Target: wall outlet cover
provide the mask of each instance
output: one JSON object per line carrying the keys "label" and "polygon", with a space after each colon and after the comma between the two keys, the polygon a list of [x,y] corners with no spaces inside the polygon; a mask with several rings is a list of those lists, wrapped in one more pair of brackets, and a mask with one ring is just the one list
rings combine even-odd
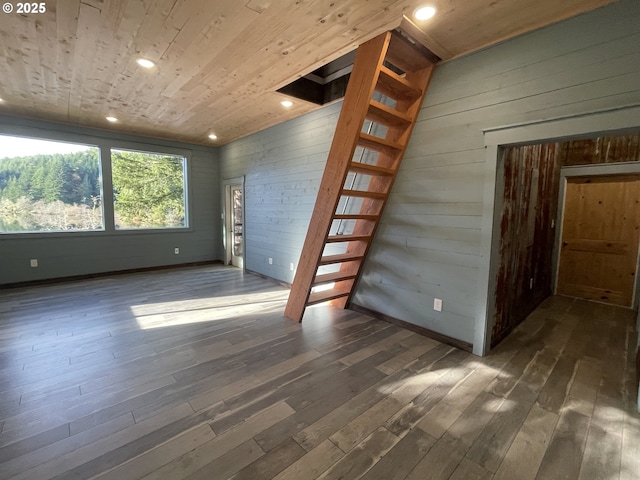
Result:
{"label": "wall outlet cover", "polygon": [[178,255],[180,252],[179,248],[177,247],[175,247],[174,250],[174,254]]}
{"label": "wall outlet cover", "polygon": [[434,310],[440,312],[442,311],[442,299],[436,298],[434,298]]}
{"label": "wall outlet cover", "polygon": [[30,265],[32,268],[37,267],[38,267],[38,260],[36,259],[31,259],[30,261]]}

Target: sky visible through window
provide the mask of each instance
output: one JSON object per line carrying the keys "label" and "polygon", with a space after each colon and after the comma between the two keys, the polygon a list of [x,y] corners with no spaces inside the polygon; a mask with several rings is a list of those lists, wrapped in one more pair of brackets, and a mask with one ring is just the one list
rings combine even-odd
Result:
{"label": "sky visible through window", "polygon": [[42,154],[43,155],[59,153],[73,153],[88,150],[89,146],[54,141],[50,141],[28,138],[0,135],[0,159],[20,157]]}

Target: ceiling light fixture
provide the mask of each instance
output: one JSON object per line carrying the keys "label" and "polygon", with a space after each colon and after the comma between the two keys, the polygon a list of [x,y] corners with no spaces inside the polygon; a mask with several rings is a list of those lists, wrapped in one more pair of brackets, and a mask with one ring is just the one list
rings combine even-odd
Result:
{"label": "ceiling light fixture", "polygon": [[429,6],[424,6],[416,9],[413,14],[415,19],[420,21],[425,20],[427,20],[431,18],[435,15],[436,11],[435,7]]}
{"label": "ceiling light fixture", "polygon": [[2,98],[0,98],[0,103],[4,103],[6,101]]}
{"label": "ceiling light fixture", "polygon": [[107,121],[112,122],[110,123],[114,123],[118,121],[119,120],[115,117],[111,116],[106,116],[108,117],[105,117]]}
{"label": "ceiling light fixture", "polygon": [[144,58],[140,58],[135,61],[141,66],[141,67],[149,69],[154,67],[155,65],[156,64],[152,61]]}
{"label": "ceiling light fixture", "polygon": [[207,135],[209,136],[207,137],[212,140],[216,140],[218,138],[217,135],[216,135],[212,133],[212,134]]}
{"label": "ceiling light fixture", "polygon": [[285,101],[281,101],[281,105],[287,108],[291,107],[293,104],[293,102],[288,100],[283,100]]}

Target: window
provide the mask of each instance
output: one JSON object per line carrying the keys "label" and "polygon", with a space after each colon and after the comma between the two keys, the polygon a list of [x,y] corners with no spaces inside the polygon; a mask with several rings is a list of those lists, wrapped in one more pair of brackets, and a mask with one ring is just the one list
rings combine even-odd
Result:
{"label": "window", "polygon": [[181,156],[126,150],[111,149],[111,154],[114,203],[114,217],[116,229],[182,228],[187,227],[185,172],[186,163],[185,158]]}
{"label": "window", "polygon": [[93,146],[4,135],[0,135],[0,233],[71,231],[103,230],[102,185],[99,148]]}

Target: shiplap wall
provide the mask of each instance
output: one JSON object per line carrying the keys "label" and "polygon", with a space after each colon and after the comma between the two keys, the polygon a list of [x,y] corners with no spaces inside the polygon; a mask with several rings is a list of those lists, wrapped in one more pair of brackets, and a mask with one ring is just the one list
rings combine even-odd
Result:
{"label": "shiplap wall", "polygon": [[[0,285],[21,282],[88,274],[216,260],[222,260],[219,182],[219,168],[216,149],[161,140],[123,135],[101,131],[0,116],[0,133],[42,135],[52,139],[94,142],[127,142],[124,148],[163,148],[178,149],[175,153],[190,151],[188,184],[190,191],[190,229],[182,231],[162,231],[67,233],[43,233],[23,235],[0,235]],[[39,267],[30,268],[30,259],[38,259]],[[180,247],[180,255],[174,255],[174,247]]]}
{"label": "shiplap wall", "polygon": [[[427,97],[355,294],[354,303],[469,343],[473,342],[478,290],[483,197],[485,174],[484,128],[544,120],[640,104],[640,1],[622,0],[601,9],[537,31],[437,67]],[[247,268],[289,282],[293,277],[287,266],[298,259],[340,103],[233,143],[221,149],[221,177],[246,176],[246,228]],[[443,312],[433,311],[433,298],[443,298]],[[272,267],[267,262],[268,256],[275,258]]]}
{"label": "shiplap wall", "polygon": [[[248,269],[288,283],[292,283],[294,272],[289,269],[292,262],[296,268],[306,233],[340,109],[341,102],[284,123],[221,147],[219,154],[221,179],[227,179],[245,176],[245,265]],[[269,265],[268,258],[273,258],[273,263]]]}

